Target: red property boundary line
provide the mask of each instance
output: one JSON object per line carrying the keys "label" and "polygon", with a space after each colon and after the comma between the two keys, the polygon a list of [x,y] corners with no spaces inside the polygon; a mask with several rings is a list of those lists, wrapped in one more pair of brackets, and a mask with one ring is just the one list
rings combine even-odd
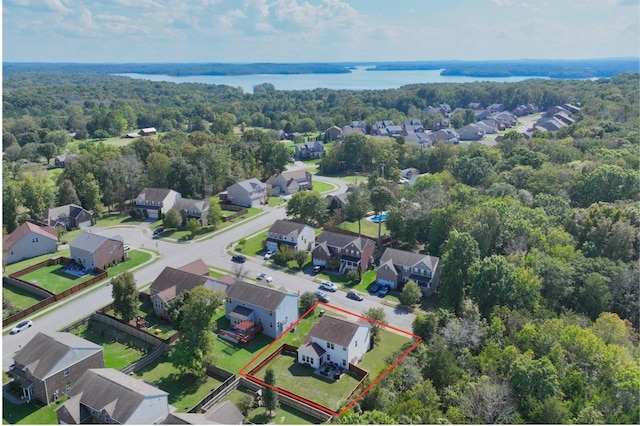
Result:
{"label": "red property boundary line", "polygon": [[[247,379],[263,386],[271,388],[277,392],[304,403],[333,416],[340,417],[378,383],[394,368],[422,343],[422,339],[420,336],[387,324],[371,319],[336,306],[320,302],[316,302],[310,309],[290,326],[276,339],[255,356],[239,371],[239,375]],[[295,394],[275,386],[270,385],[254,376],[243,372],[273,346],[302,320],[315,309],[318,305],[325,306],[331,309],[362,319],[386,329],[390,329],[416,340],[416,342],[394,362],[378,377],[342,410],[339,412],[334,411],[326,407]]]}

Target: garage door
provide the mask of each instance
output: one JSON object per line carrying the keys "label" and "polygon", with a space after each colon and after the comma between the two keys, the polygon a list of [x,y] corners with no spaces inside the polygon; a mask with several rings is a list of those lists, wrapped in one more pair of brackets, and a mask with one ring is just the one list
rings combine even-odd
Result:
{"label": "garage door", "polygon": [[80,229],[91,227],[92,225],[91,221],[90,220],[88,221],[80,222],[78,225]]}

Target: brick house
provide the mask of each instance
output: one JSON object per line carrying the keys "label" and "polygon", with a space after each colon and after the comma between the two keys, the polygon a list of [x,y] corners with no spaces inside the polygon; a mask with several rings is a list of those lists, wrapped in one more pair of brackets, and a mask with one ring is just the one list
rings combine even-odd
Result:
{"label": "brick house", "polygon": [[179,211],[182,217],[183,225],[185,225],[190,219],[194,218],[199,222],[201,226],[207,226],[208,222],[209,202],[206,200],[200,200],[181,198],[175,203],[174,208]]}
{"label": "brick house", "polygon": [[85,228],[94,225],[93,214],[80,206],[75,204],[69,204],[61,206],[46,209],[43,216],[46,224],[50,226],[56,227],[60,226],[67,230]]}
{"label": "brick house", "polygon": [[3,238],[3,259],[5,264],[11,264],[26,259],[49,253],[53,253],[57,251],[58,235],[56,229],[50,226],[42,226],[29,222],[25,222]]}
{"label": "brick house", "polygon": [[367,238],[338,233],[327,231],[323,231],[316,239],[316,244],[312,252],[312,259],[313,265],[318,265],[327,267],[327,269],[336,269],[343,273],[360,268],[364,272],[373,266],[373,255],[376,245],[374,241]]}
{"label": "brick house", "polygon": [[51,403],[68,391],[89,368],[104,368],[103,347],[70,333],[44,333],[40,332],[15,354],[14,363],[10,368],[9,373],[22,388],[24,398],[27,402],[33,399],[37,399],[47,404]]}
{"label": "brick house", "polygon": [[73,261],[87,269],[91,270],[94,268],[106,269],[125,260],[125,256],[123,240],[121,236],[107,237],[91,233],[83,232],[69,244],[70,250],[70,255]]}
{"label": "brick house", "polygon": [[280,245],[286,245],[298,251],[309,251],[313,246],[315,239],[315,230],[311,226],[285,220],[277,220],[269,229],[266,244],[268,250],[277,250]]}
{"label": "brick house", "polygon": [[377,283],[389,285],[392,288],[400,290],[407,281],[412,280],[416,282],[425,296],[431,295],[436,289],[440,273],[439,262],[440,258],[436,257],[392,248],[387,248],[380,259],[380,263],[376,271]]}
{"label": "brick house", "polygon": [[267,180],[267,184],[272,190],[274,195],[290,195],[302,190],[309,190],[313,189],[312,174],[305,170],[298,170],[300,171],[283,172],[276,176],[272,176]]}

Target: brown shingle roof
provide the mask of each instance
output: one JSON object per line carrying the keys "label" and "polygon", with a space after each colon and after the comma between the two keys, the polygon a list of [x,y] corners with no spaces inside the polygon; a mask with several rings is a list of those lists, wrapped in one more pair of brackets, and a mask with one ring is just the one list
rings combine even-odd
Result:
{"label": "brown shingle roof", "polygon": [[197,260],[182,266],[178,268],[180,271],[187,272],[197,275],[209,276],[209,268],[202,259],[197,259]]}
{"label": "brown shingle roof", "polygon": [[154,281],[150,287],[152,294],[163,293],[168,290],[174,292],[174,296],[190,290],[198,286],[202,285],[207,281],[207,277],[202,276],[169,267],[166,267]]}
{"label": "brown shingle roof", "polygon": [[361,325],[347,320],[325,315],[312,328],[308,336],[309,341],[311,337],[313,337],[342,346],[348,346]]}
{"label": "brown shingle roof", "polygon": [[227,289],[227,296],[233,299],[239,300],[255,306],[261,307],[268,310],[276,310],[287,294],[287,293],[277,290],[271,289],[261,285],[252,284],[241,281],[237,281]]}
{"label": "brown shingle roof", "polygon": [[30,222],[25,222],[17,228],[10,234],[4,237],[3,242],[3,249],[5,250],[11,247],[29,233],[33,232],[42,236],[46,238],[53,239],[56,241],[58,240],[58,236],[57,232],[54,227],[48,226],[41,227],[37,225]]}

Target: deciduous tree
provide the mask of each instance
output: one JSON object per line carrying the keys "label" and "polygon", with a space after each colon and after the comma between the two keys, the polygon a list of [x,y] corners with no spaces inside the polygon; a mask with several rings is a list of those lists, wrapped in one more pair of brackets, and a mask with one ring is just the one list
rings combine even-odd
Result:
{"label": "deciduous tree", "polygon": [[182,217],[180,213],[175,209],[171,209],[165,213],[163,220],[163,226],[168,229],[175,229],[179,227],[182,223]]}
{"label": "deciduous tree", "polygon": [[272,418],[275,414],[274,412],[279,406],[278,392],[274,388],[276,384],[275,371],[270,367],[268,367],[265,372],[264,382],[271,386],[266,386],[263,393],[263,398],[268,415]]}
{"label": "deciduous tree", "polygon": [[138,310],[139,301],[138,298],[138,292],[133,274],[128,271],[126,271],[114,277],[111,281],[114,313],[127,323],[134,319]]}
{"label": "deciduous tree", "polygon": [[422,299],[422,293],[417,283],[413,280],[409,280],[405,285],[400,296],[400,302],[404,305],[409,306],[420,303]]}

